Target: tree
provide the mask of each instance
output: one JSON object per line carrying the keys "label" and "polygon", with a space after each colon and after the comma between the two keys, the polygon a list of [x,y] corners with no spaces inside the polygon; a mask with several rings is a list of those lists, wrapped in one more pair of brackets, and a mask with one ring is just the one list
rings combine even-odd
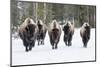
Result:
{"label": "tree", "polygon": [[11,0],[11,22],[12,26],[11,24],[12,32],[14,32],[14,30],[17,30],[18,20],[17,21],[18,16],[17,13],[18,15],[17,5],[17,1],[15,0]]}
{"label": "tree", "polygon": [[96,19],[96,8],[95,6],[79,5],[75,5],[63,4],[51,3],[47,3],[41,2],[43,3],[37,2],[32,2],[22,1],[12,0],[11,3],[11,17],[12,29],[15,28],[16,28],[21,24],[22,24],[27,17],[31,17],[36,23],[38,19],[40,19],[47,25],[53,21],[51,20],[57,19],[55,20],[60,21],[60,24],[65,24],[65,22],[63,21],[68,20],[73,22],[74,20],[75,24],[75,27],[79,27],[83,25],[84,22],[88,22],[91,26],[91,27],[95,27]]}

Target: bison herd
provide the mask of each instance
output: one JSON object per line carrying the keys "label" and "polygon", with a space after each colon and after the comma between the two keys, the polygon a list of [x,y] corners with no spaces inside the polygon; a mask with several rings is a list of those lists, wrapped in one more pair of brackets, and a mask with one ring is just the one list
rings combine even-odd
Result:
{"label": "bison herd", "polygon": [[[29,18],[26,18],[24,22],[21,24],[19,29],[18,30],[19,35],[23,42],[23,44],[25,47],[25,51],[27,52],[32,50],[32,49],[35,45],[36,39],[38,43],[38,45],[44,45],[44,41],[46,34],[47,30],[48,32],[50,43],[52,47],[52,49],[56,49],[58,48],[57,44],[58,45],[60,39],[61,33],[61,27],[59,23],[55,20],[54,20],[50,23],[48,27],[44,24],[42,20],[37,20],[36,24],[33,20],[34,19]],[[66,46],[71,46],[72,44],[72,39],[74,32],[74,23],[70,21],[67,21],[64,25],[62,30],[64,33],[63,40]],[[90,25],[88,23],[84,23],[81,28],[80,31],[80,35],[82,39],[83,43],[83,47],[87,47],[87,44],[90,38]]]}

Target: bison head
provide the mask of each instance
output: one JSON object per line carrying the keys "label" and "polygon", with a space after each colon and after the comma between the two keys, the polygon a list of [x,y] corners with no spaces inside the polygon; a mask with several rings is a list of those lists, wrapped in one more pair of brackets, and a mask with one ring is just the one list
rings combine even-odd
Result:
{"label": "bison head", "polygon": [[28,39],[31,40],[35,35],[35,30],[36,26],[34,24],[30,24],[26,26],[28,27],[24,28],[26,29]]}
{"label": "bison head", "polygon": [[67,23],[64,27],[63,29],[64,33],[64,34],[68,35],[68,34],[70,30],[70,25]]}
{"label": "bison head", "polygon": [[83,25],[83,29],[84,28],[86,33],[89,33],[90,31],[90,25],[88,23],[84,23]]}

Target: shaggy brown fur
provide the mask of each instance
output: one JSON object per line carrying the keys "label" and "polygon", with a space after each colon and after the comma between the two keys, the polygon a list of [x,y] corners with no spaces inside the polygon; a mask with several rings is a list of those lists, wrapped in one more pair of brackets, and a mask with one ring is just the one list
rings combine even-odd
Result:
{"label": "shaggy brown fur", "polygon": [[80,30],[80,35],[82,39],[84,46],[85,47],[87,47],[87,44],[90,38],[90,25],[88,23],[84,23]]}
{"label": "shaggy brown fur", "polygon": [[36,35],[37,31],[37,27],[33,20],[30,18],[26,18],[24,22],[21,24],[19,30],[18,28],[19,35],[23,42],[24,47],[25,45],[25,50],[26,52],[33,49],[31,48],[35,46]]}
{"label": "shaggy brown fur", "polygon": [[60,26],[55,19],[54,21],[53,19],[52,23],[51,23],[49,28],[48,31],[49,36],[51,45],[52,45],[52,49],[57,49],[58,47],[57,46],[59,42],[61,34],[61,30]]}
{"label": "shaggy brown fur", "polygon": [[47,29],[45,24],[40,20],[39,19],[37,23],[38,29],[37,37],[38,45],[42,44],[43,46],[44,44],[44,40],[46,35]]}
{"label": "shaggy brown fur", "polygon": [[63,32],[64,30],[64,41],[66,45],[67,46],[71,46],[72,44],[72,43],[71,40],[72,42],[72,37],[74,33],[74,24],[70,24],[72,23],[69,21],[64,25]]}

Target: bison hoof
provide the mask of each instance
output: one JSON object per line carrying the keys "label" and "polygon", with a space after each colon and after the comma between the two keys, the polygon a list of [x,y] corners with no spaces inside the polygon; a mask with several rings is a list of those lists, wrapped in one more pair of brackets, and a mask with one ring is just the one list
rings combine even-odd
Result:
{"label": "bison hoof", "polygon": [[68,47],[70,46],[72,45],[68,45]]}
{"label": "bison hoof", "polygon": [[30,52],[32,49],[33,48],[29,48]]}
{"label": "bison hoof", "polygon": [[68,46],[67,42],[65,42],[65,45]]}
{"label": "bison hoof", "polygon": [[45,44],[43,43],[42,43],[43,45]]}
{"label": "bison hoof", "polygon": [[69,43],[68,46],[71,46],[73,44]]}
{"label": "bison hoof", "polygon": [[68,44],[65,45],[68,46]]}
{"label": "bison hoof", "polygon": [[27,49],[24,51],[28,52],[30,50]]}
{"label": "bison hoof", "polygon": [[51,48],[54,49],[54,47]]}
{"label": "bison hoof", "polygon": [[85,45],[82,47],[87,48],[87,46]]}
{"label": "bison hoof", "polygon": [[57,49],[57,46],[54,48]]}
{"label": "bison hoof", "polygon": [[35,45],[32,45],[33,48]]}
{"label": "bison hoof", "polygon": [[41,43],[42,44],[43,44],[42,40]]}
{"label": "bison hoof", "polygon": [[39,47],[39,44],[38,45]]}

